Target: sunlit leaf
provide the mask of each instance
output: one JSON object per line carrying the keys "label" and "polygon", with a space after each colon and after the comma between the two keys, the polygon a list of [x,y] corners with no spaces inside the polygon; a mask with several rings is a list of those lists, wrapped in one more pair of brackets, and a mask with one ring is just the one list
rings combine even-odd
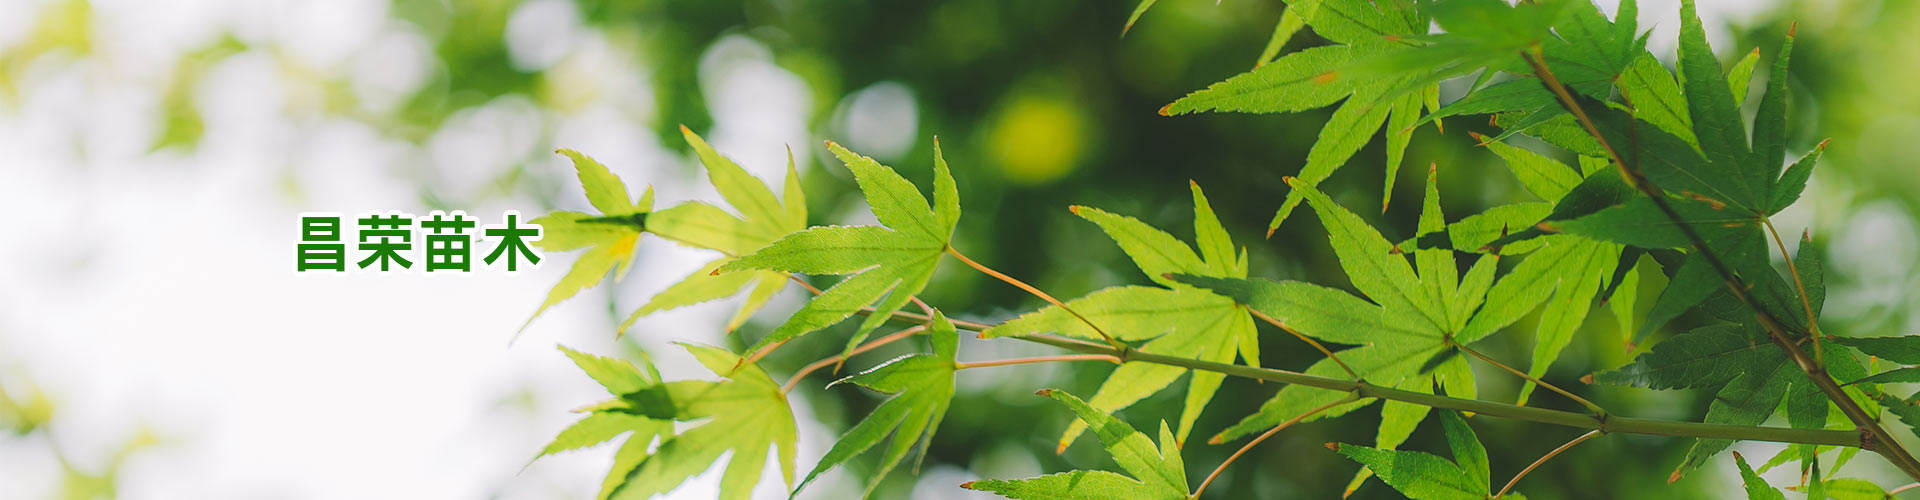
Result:
{"label": "sunlit leaf", "polygon": [[863,420],[845,433],[795,489],[796,493],[828,469],[843,463],[877,444],[889,435],[893,436],[877,470],[872,474],[863,496],[868,497],[891,470],[919,443],[923,456],[953,397],[957,334],[952,322],[937,312],[928,330],[934,352],[899,357],[880,366],[835,382],[849,383],[894,396],[878,406]]}
{"label": "sunlit leaf", "polygon": [[916,187],[892,169],[829,142],[829,147],[851,169],[881,226],[820,226],[792,233],[752,253],[718,268],[721,273],[752,270],[815,274],[853,274],[815,298],[752,347],[758,348],[832,326],[871,304],[875,309],[846,344],[849,351],[927,285],[947,245],[959,215],[952,177],[936,147],[934,204],[930,205]]}
{"label": "sunlit leaf", "polygon": [[1158,447],[1146,436],[1127,424],[1063,391],[1049,389],[1040,392],[1065,404],[1096,434],[1116,463],[1131,477],[1104,471],[1080,471],[1016,480],[981,480],[962,484],[964,488],[992,492],[1009,498],[1035,500],[1076,499],[1093,500],[1180,500],[1188,498],[1188,485],[1179,449],[1167,425],[1162,422]]}

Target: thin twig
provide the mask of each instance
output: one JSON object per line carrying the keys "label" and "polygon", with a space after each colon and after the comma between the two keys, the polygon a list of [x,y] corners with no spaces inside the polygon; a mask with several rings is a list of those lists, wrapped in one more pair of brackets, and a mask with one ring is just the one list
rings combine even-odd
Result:
{"label": "thin twig", "polygon": [[1519,480],[1544,463],[1578,444],[1599,436],[1604,432],[1600,430],[1595,430],[1584,434],[1556,448],[1529,465],[1516,475],[1494,495],[1495,499],[1505,496],[1515,485]]}
{"label": "thin twig", "polygon": [[1105,332],[1090,320],[1067,306],[1062,302],[1035,287],[972,260],[948,245],[946,252],[967,265],[979,271],[1023,290],[1067,312],[1087,325],[1098,334],[1109,344],[1119,348],[1125,346]]}
{"label": "thin twig", "polygon": [[805,366],[794,374],[787,383],[781,387],[781,394],[790,393],[800,381],[812,373],[827,366],[835,366],[854,355],[858,355],[889,343],[924,332],[928,328],[924,325],[919,325],[870,341],[855,348],[845,355],[837,355],[822,359]]}
{"label": "thin twig", "polygon": [[1524,372],[1518,370],[1463,345],[1454,344],[1461,351],[1515,375],[1523,379],[1534,383],[1568,398],[1584,406],[1597,415],[1603,416],[1607,414],[1606,410],[1598,405],[1586,399]]}
{"label": "thin twig", "polygon": [[1188,498],[1198,499],[1207,488],[1228,466],[1252,448],[1281,431],[1306,419],[1337,406],[1358,400],[1358,396],[1349,396],[1304,412],[1266,431],[1237,450],[1212,471]]}
{"label": "thin twig", "polygon": [[1060,355],[971,362],[959,362],[955,364],[955,370],[990,367],[1053,362],[1091,361],[1108,361],[1116,364],[1120,363],[1120,359],[1114,356],[1105,354],[1081,354],[1077,355]]}
{"label": "thin twig", "polygon": [[1322,353],[1344,370],[1348,375],[1356,380],[1361,378],[1354,370],[1331,351],[1319,342],[1293,329],[1271,317],[1257,310],[1247,307],[1247,311],[1255,317],[1283,330],[1310,345]]}
{"label": "thin twig", "polygon": [[1893,497],[1903,492],[1917,488],[1920,488],[1920,482],[1916,482],[1901,486],[1888,491],[1887,494],[1889,498]]}
{"label": "thin twig", "polygon": [[[1788,251],[1776,228],[1769,218],[1763,217],[1760,220],[1781,252],[1781,256],[1786,262],[1788,269],[1791,274],[1799,297],[1802,303],[1808,322],[1808,329],[1811,337],[1817,340],[1820,334],[1809,294],[1798,269],[1794,258]],[[1818,341],[1813,343],[1816,360],[1824,361],[1822,347]]]}

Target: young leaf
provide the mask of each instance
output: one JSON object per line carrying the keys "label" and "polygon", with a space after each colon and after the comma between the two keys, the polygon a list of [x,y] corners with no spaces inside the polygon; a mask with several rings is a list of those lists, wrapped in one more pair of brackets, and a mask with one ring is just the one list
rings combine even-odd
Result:
{"label": "young leaf", "polygon": [[876,311],[863,321],[846,346],[849,351],[927,285],[948,243],[960,213],[951,175],[936,143],[935,154],[935,199],[931,207],[915,186],[890,168],[829,142],[829,147],[853,172],[876,217],[884,226],[821,226],[790,234],[747,256],[718,267],[720,273],[753,270],[816,274],[854,274],[815,298],[755,345],[753,350],[831,326],[872,303]]}
{"label": "young leaf", "polygon": [[723,377],[724,381],[676,381],[655,386],[646,391],[622,395],[618,406],[601,411],[620,411],[679,421],[706,421],[696,427],[662,441],[653,454],[644,458],[611,493],[618,498],[644,498],[670,491],[694,475],[706,470],[725,453],[732,454],[721,480],[719,499],[744,500],[759,481],[770,451],[776,451],[786,485],[792,486],[794,447],[797,435],[793,414],[778,385],[758,367],[725,350],[708,346],[684,345],[706,368]]}
{"label": "young leaf", "polygon": [[1117,464],[1132,477],[1103,471],[1081,471],[1015,480],[981,480],[962,484],[964,488],[995,493],[1009,498],[1039,500],[1070,499],[1101,500],[1184,500],[1188,498],[1188,485],[1179,450],[1167,425],[1162,421],[1159,448],[1146,436],[1125,423],[1060,390],[1048,389],[1039,392],[1061,402],[1073,410],[1084,424],[1092,428]]}
{"label": "young leaf", "polygon": [[629,201],[625,184],[602,164],[588,156],[572,150],[560,149],[558,153],[571,159],[590,203],[602,213],[598,216],[578,212],[558,211],[527,221],[542,228],[542,237],[531,244],[547,251],[568,251],[590,246],[551,290],[543,302],[515,334],[515,338],[548,308],[572,297],[582,290],[596,286],[614,267],[620,267],[622,277],[628,268],[648,213],[652,206],[653,193],[650,187],[638,201]]}
{"label": "young leaf", "polygon": [[1738,61],[1735,65],[1728,69],[1726,79],[1735,103],[1744,103],[1753,72],[1759,58],[1759,50],[1756,48]]}
{"label": "young leaf", "polygon": [[[982,331],[981,338],[1028,335],[1047,332],[1092,339],[1100,338],[1088,321],[1118,340],[1144,341],[1141,351],[1231,364],[1236,355],[1254,367],[1258,365],[1257,332],[1251,316],[1231,299],[1173,281],[1165,276],[1174,273],[1230,277],[1246,277],[1244,261],[1236,261],[1232,243],[1197,183],[1192,185],[1198,253],[1171,235],[1138,220],[1088,207],[1073,207],[1073,213],[1100,226],[1149,278],[1169,287],[1124,286],[1104,289],[1066,303],[1073,314],[1053,305]],[[1188,369],[1151,363],[1125,363],[1111,374],[1088,403],[1103,412],[1122,409],[1168,386]],[[1183,442],[1224,377],[1220,373],[1196,371],[1190,379],[1184,407],[1176,433],[1176,442]],[[1063,449],[1087,428],[1077,421],[1064,432],[1059,445]]]}
{"label": "young leaf", "polygon": [[725,200],[742,215],[737,217],[717,207],[701,202],[689,202],[652,213],[647,220],[647,230],[664,238],[694,247],[719,251],[727,256],[707,264],[655,296],[628,317],[618,328],[616,335],[621,335],[639,319],[653,313],[731,296],[746,288],[751,288],[747,299],[726,325],[726,331],[735,330],[789,282],[786,273],[767,271],[714,274],[715,270],[736,256],[753,252],[788,234],[806,229],[806,205],[793,159],[789,156],[784,200],[778,200],[769,188],[730,159],[718,153],[699,136],[683,126],[682,135],[706,169],[711,183]]}
{"label": "young leaf", "polygon": [[845,433],[794,490],[795,495],[823,472],[850,459],[877,444],[889,434],[893,436],[878,469],[874,473],[861,498],[870,497],[874,489],[917,443],[921,444],[923,456],[953,396],[957,333],[952,323],[937,311],[928,331],[934,352],[904,356],[872,369],[840,380],[833,384],[850,383],[894,396],[877,407],[863,420]]}

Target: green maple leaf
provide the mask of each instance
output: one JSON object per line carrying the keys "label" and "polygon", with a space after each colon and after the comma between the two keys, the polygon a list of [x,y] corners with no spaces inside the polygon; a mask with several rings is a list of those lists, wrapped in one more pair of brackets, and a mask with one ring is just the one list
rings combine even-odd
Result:
{"label": "green maple leaf", "polygon": [[[1504,132],[1482,142],[1501,141],[1516,133],[1563,129],[1571,125],[1572,117],[1561,107],[1555,95],[1532,76],[1533,70],[1512,56],[1527,48],[1527,42],[1538,42],[1544,61],[1572,91],[1597,98],[1606,98],[1619,78],[1628,73],[1637,54],[1645,54],[1645,36],[1636,36],[1636,2],[1622,2],[1615,20],[1610,22],[1598,7],[1588,2],[1552,2],[1529,13],[1522,10],[1527,4],[1511,7],[1498,2],[1456,2],[1465,6],[1460,15],[1435,17],[1444,20],[1459,16],[1455,26],[1492,33],[1477,36],[1492,48],[1505,48],[1490,53],[1499,63],[1493,68],[1526,77],[1509,80],[1477,89],[1434,112],[1428,119],[1471,114],[1499,114]],[[1550,24],[1557,36],[1540,36],[1541,24]],[[1493,77],[1493,70],[1482,75],[1483,82]],[[1654,68],[1666,73],[1654,62]],[[1475,10],[1484,14],[1473,17]]]}
{"label": "green maple leaf", "polygon": [[1063,391],[1049,389],[1038,392],[1059,401],[1071,408],[1085,424],[1092,428],[1114,460],[1129,475],[1097,470],[1083,470],[1016,480],[981,480],[962,484],[963,488],[992,492],[1009,498],[1031,500],[1189,500],[1188,485],[1179,449],[1168,426],[1162,421],[1158,448],[1147,436],[1124,422]]}
{"label": "green maple leaf", "polygon": [[[672,422],[619,411],[593,411],[564,430],[540,452],[536,459],[561,452],[595,446],[625,435],[625,442],[616,453],[615,462],[596,498],[607,499],[620,484],[624,483],[629,472],[645,457],[656,438],[673,436]],[[645,373],[623,360],[583,353],[561,346],[560,350],[588,375],[614,395],[636,392],[659,383],[660,376],[648,362]]]}
{"label": "green maple leaf", "polygon": [[[1720,80],[1721,68],[1708,45],[1691,1],[1682,2],[1680,68],[1692,137],[1679,136],[1641,120],[1606,103],[1587,100],[1583,107],[1594,115],[1602,136],[1617,147],[1633,147],[1628,152],[1648,179],[1694,203],[1672,203],[1702,235],[1711,251],[1722,252],[1737,273],[1759,274],[1767,266],[1758,226],[1798,197],[1821,149],[1817,148],[1785,173],[1780,170],[1784,162],[1786,73],[1793,37],[1788,35],[1758,108],[1750,136],[1738,104],[1744,97],[1732,89],[1744,89],[1753,63],[1737,65],[1725,84]],[[1690,243],[1676,228],[1661,230],[1658,225],[1672,223],[1648,201],[1637,201],[1560,224],[1563,230],[1647,247],[1674,247]],[[1654,326],[1705,298],[1710,289],[1699,287],[1664,293],[1647,325]],[[1706,283],[1712,280],[1680,280],[1707,275],[1705,263],[1693,263],[1694,272],[1679,271],[1674,283]],[[1714,78],[1688,77],[1713,74]]]}
{"label": "green maple leaf", "polygon": [[880,469],[873,474],[861,498],[869,497],[885,476],[919,443],[922,458],[953,397],[957,335],[954,325],[937,311],[928,330],[934,352],[900,357],[873,369],[836,381],[833,385],[849,383],[894,396],[877,407],[863,420],[845,433],[795,489],[795,495],[821,473],[852,458],[877,444],[891,433],[893,437],[882,459]]}
{"label": "green maple leaf", "polygon": [[[1166,278],[1171,273],[1226,277],[1247,276],[1245,251],[1237,252],[1198,184],[1190,184],[1194,201],[1196,237],[1199,252],[1167,233],[1138,220],[1089,207],[1072,207],[1075,214],[1100,226],[1150,279],[1166,287],[1122,286],[1100,290],[1065,303],[1079,317],[1053,305],[989,328],[979,336],[986,338],[1052,333],[1091,339],[1102,338],[1089,322],[1119,341],[1142,342],[1141,351],[1231,364],[1237,355],[1256,367],[1259,359],[1257,331],[1249,312],[1231,299]],[[1108,377],[1088,404],[1104,412],[1122,409],[1164,388],[1190,370],[1158,363],[1125,363]],[[1183,443],[1197,417],[1212,398],[1225,376],[1217,372],[1193,371],[1175,439]],[[1058,443],[1062,450],[1087,429],[1084,423],[1073,422]]]}
{"label": "green maple leaf", "polygon": [[[1738,425],[1759,425],[1783,407],[1792,428],[1828,428],[1829,399],[1761,330],[1751,315],[1729,306],[1724,318],[1742,323],[1707,326],[1673,337],[1657,345],[1625,367],[1593,375],[1593,382],[1661,389],[1718,388],[1704,422]],[[1856,344],[1873,345],[1860,350],[1872,354],[1890,344],[1858,339],[1838,338],[1821,344],[1827,369],[1838,379],[1856,381],[1844,390],[1858,403],[1871,408],[1870,396],[1878,392],[1876,381],[1866,380],[1867,374],[1852,352]],[[1677,480],[1732,444],[1730,440],[1698,439],[1673,477]],[[1805,245],[1796,260],[1804,282],[1811,290],[1825,290],[1816,252]],[[1758,282],[1756,297],[1775,297],[1790,293],[1777,274],[1770,281]],[[1778,310],[1792,310],[1778,297],[1770,308]],[[1811,448],[1803,448],[1801,457],[1810,462],[1814,459]],[[1780,317],[1793,321],[1798,318],[1782,313]],[[1851,425],[1841,421],[1833,425]]]}
{"label": "green maple leaf", "polygon": [[746,256],[718,267],[720,273],[755,270],[813,274],[853,274],[812,300],[755,345],[753,349],[826,328],[879,301],[846,345],[849,351],[926,286],[949,243],[960,213],[956,186],[936,141],[934,198],[931,206],[916,187],[889,167],[829,142],[829,147],[854,174],[874,213],[883,226],[820,226],[792,233]]}
{"label": "green maple leaf", "polygon": [[630,200],[625,184],[605,166],[587,155],[568,149],[559,149],[558,153],[571,159],[588,200],[601,213],[597,215],[571,211],[557,211],[528,221],[542,227],[542,237],[531,243],[543,250],[557,252],[588,248],[549,292],[545,300],[514,336],[523,331],[547,309],[602,281],[609,271],[619,268],[616,278],[622,277],[630,270],[635,248],[645,226],[644,222],[653,205],[653,192],[650,186],[637,202]]}
{"label": "green maple leaf", "polygon": [[[1743,485],[1748,499],[1753,500],[1785,500],[1784,494],[1770,485],[1751,468],[1743,456],[1736,452],[1734,456],[1741,476]],[[1825,494],[1817,497],[1812,496],[1808,498],[1824,498]]]}
{"label": "green maple leaf", "polygon": [[[1455,334],[1465,328],[1493,285],[1496,256],[1484,256],[1463,276],[1458,274],[1452,250],[1422,249],[1413,251],[1412,263],[1374,228],[1312,187],[1294,184],[1320,216],[1342,266],[1366,299],[1338,290],[1301,282],[1279,282],[1257,279],[1176,275],[1177,280],[1222,294],[1277,320],[1296,332],[1330,342],[1360,346],[1335,353],[1337,357],[1371,384],[1432,394],[1437,383],[1453,396],[1474,397],[1473,375],[1465,359],[1453,350]],[[1262,409],[1214,437],[1217,442],[1232,439],[1272,427],[1316,407],[1337,403],[1344,393],[1290,385],[1281,389]],[[1428,412],[1428,407],[1397,402],[1385,402],[1375,445],[1388,450],[1402,444]],[[1431,233],[1445,227],[1438,205],[1436,172],[1431,170],[1420,229]],[[1331,357],[1308,367],[1307,374],[1342,377],[1345,373]],[[1334,407],[1311,418],[1331,418],[1372,403],[1371,398]],[[1364,471],[1355,479],[1354,487],[1369,474]]]}
{"label": "green maple leaf", "polygon": [[1438,456],[1422,452],[1356,446],[1348,444],[1328,445],[1341,454],[1365,466],[1398,492],[1413,500],[1483,500],[1491,496],[1487,454],[1474,433],[1457,412],[1441,411],[1447,438],[1455,460],[1449,461]]}
{"label": "green maple leaf", "polygon": [[[1438,108],[1437,71],[1430,68],[1395,68],[1391,75],[1374,75],[1377,66],[1391,66],[1384,57],[1415,51],[1409,39],[1425,34],[1431,21],[1416,9],[1382,9],[1369,2],[1354,0],[1295,2],[1287,13],[1301,12],[1298,20],[1337,45],[1305,49],[1192,93],[1162,108],[1161,115],[1172,115],[1211,111],[1261,113],[1297,112],[1341,103],[1321,130],[1297,176],[1308,187],[1325,180],[1370,141],[1375,132],[1386,126],[1387,171],[1383,191],[1383,208],[1390,200],[1392,183],[1423,108]],[[1269,226],[1269,233],[1281,224],[1302,200],[1296,191],[1289,194]],[[1284,19],[1275,36],[1292,36]]]}
{"label": "green maple leaf", "polygon": [[1885,489],[1867,480],[1850,478],[1836,478],[1824,482],[1827,497],[1837,500],[1885,500],[1891,497]]}
{"label": "green maple leaf", "polygon": [[[611,489],[610,499],[643,499],[672,490],[693,476],[706,470],[724,454],[732,454],[721,480],[719,499],[744,500],[759,481],[770,451],[776,451],[786,484],[791,488],[797,432],[791,408],[778,385],[759,367],[730,352],[714,347],[683,344],[703,366],[726,379],[722,381],[674,381],[645,386],[629,392],[618,392],[619,398],[589,407],[596,412],[619,412],[678,422],[699,421],[705,422],[662,441],[652,453],[636,460],[620,482]],[[615,471],[624,465],[617,454]]]}
{"label": "green maple leaf", "polygon": [[727,323],[726,330],[731,332],[757,311],[789,281],[785,272],[759,271],[717,274],[715,270],[741,255],[749,254],[788,234],[805,229],[807,212],[798,174],[790,153],[783,200],[777,198],[768,187],[734,162],[716,151],[699,136],[683,126],[681,133],[707,170],[709,180],[726,202],[741,214],[737,216],[709,203],[692,201],[654,212],[646,220],[646,230],[667,239],[697,248],[715,250],[724,254],[656,295],[622,322],[617,331],[620,336],[640,318],[653,313],[735,295],[743,288],[751,289],[741,308]]}

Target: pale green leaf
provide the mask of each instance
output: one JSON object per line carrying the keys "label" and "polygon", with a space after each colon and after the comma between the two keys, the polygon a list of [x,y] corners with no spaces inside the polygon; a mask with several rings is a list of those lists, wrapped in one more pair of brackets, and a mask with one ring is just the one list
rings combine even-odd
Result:
{"label": "pale green leaf", "polygon": [[659,434],[671,434],[672,428],[670,423],[635,415],[613,412],[598,412],[592,413],[571,425],[560,433],[539,453],[539,457],[567,451],[589,447],[603,443],[630,432],[632,436],[628,439],[650,442]]}
{"label": "pale green leaf", "polygon": [[1171,235],[1134,218],[1115,214],[1091,207],[1075,206],[1070,208],[1074,214],[1099,226],[1109,237],[1113,239],[1148,278],[1163,284],[1171,283],[1163,276],[1169,273],[1207,273],[1209,269],[1205,262],[1187,245]]}
{"label": "pale green leaf", "polygon": [[1295,193],[1301,193],[1319,215],[1329,234],[1330,241],[1342,266],[1356,287],[1369,298],[1382,305],[1391,313],[1398,311],[1416,312],[1425,320],[1427,330],[1437,331],[1446,323],[1443,311],[1445,305],[1423,288],[1405,257],[1392,252],[1393,246],[1376,230],[1352,212],[1337,204],[1313,187],[1296,179],[1290,181]]}
{"label": "pale green leaf", "polygon": [[874,489],[917,443],[922,443],[922,453],[940,424],[953,395],[954,385],[956,332],[952,323],[937,311],[928,332],[935,347],[934,352],[904,356],[872,369],[843,379],[834,384],[850,383],[895,396],[882,403],[838,440],[795,490],[796,494],[826,470],[843,463],[877,444],[889,435],[893,436],[877,470],[872,474],[862,498],[871,496]]}
{"label": "pale green leaf", "polygon": [[1453,458],[1457,465],[1472,478],[1482,491],[1490,491],[1490,463],[1487,452],[1475,433],[1458,411],[1439,411],[1442,423]]}
{"label": "pale green leaf", "polygon": [[700,425],[663,441],[651,456],[646,457],[613,492],[612,499],[642,499],[672,490],[689,478],[709,468],[724,453],[732,454],[721,478],[720,500],[745,500],[760,477],[770,451],[776,451],[786,484],[792,486],[794,444],[797,438],[794,417],[780,388],[757,365],[746,363],[738,356],[718,348],[688,345],[688,349],[706,367],[727,379],[720,382],[687,381],[664,384],[662,398],[632,400],[637,412],[650,415],[669,415],[677,421],[704,420]]}
{"label": "pale green leaf", "polygon": [[1825,481],[1826,493],[1829,498],[1836,500],[1884,500],[1892,498],[1885,489],[1867,480],[1848,478],[1839,478]]}
{"label": "pale green leaf", "polygon": [[1727,70],[1726,78],[1734,103],[1744,103],[1755,67],[1759,58],[1759,50],[1756,48],[1748,53]]}
{"label": "pale green leaf", "polygon": [[1500,157],[1527,190],[1544,200],[1558,201],[1582,182],[1583,178],[1579,172],[1564,163],[1528,150],[1501,142],[1487,142],[1485,138],[1477,137],[1491,151]]}
{"label": "pale green leaf", "polygon": [[1386,450],[1342,444],[1337,452],[1366,466],[1397,491],[1413,500],[1484,500],[1488,495],[1485,488],[1474,485],[1475,479],[1456,465],[1437,456],[1421,452]]}
{"label": "pale green leaf", "polygon": [[1118,465],[1132,477],[1104,471],[1080,471],[1016,480],[981,480],[962,484],[964,488],[991,492],[1010,498],[1036,500],[1057,500],[1074,499],[1097,500],[1183,500],[1188,498],[1188,485],[1178,448],[1172,445],[1173,436],[1163,421],[1160,434],[1161,445],[1156,448],[1149,438],[1124,422],[1094,408],[1071,395],[1059,390],[1044,390],[1040,393],[1065,403],[1084,423],[1091,427]]}
{"label": "pale green leaf", "polygon": [[[563,346],[556,346],[585,373],[614,395],[622,395],[637,392],[648,386],[659,382],[659,375],[655,373],[644,373],[627,361],[582,352]],[[653,369],[649,363],[648,370]]]}
{"label": "pale green leaf", "polygon": [[614,215],[647,211],[637,206],[630,198],[625,184],[604,165],[588,156],[570,149],[559,149],[555,152],[572,159],[577,175],[590,203],[603,214]]}
{"label": "pale green leaf", "polygon": [[915,240],[941,245],[946,243],[952,228],[937,220],[927,200],[914,185],[891,168],[881,164],[869,157],[858,155],[830,141],[829,149],[842,160],[853,173],[877,219],[883,224]]}

